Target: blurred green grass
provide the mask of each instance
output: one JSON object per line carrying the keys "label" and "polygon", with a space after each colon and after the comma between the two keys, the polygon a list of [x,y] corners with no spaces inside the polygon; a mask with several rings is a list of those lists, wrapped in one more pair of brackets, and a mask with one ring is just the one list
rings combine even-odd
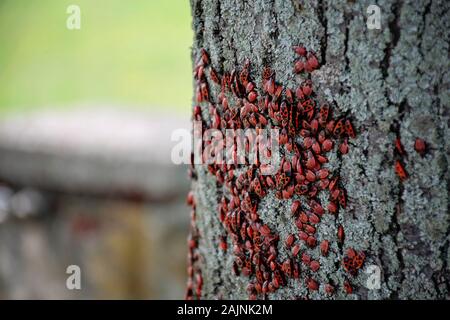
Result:
{"label": "blurred green grass", "polygon": [[[68,0],[0,0],[0,115],[12,112],[29,112],[53,107],[67,108],[76,104],[90,102],[107,103],[142,108],[156,107],[164,109],[189,110],[192,93],[190,51],[192,40],[189,0]],[[79,5],[81,10],[81,30],[70,30],[66,29],[67,7],[72,4]]]}

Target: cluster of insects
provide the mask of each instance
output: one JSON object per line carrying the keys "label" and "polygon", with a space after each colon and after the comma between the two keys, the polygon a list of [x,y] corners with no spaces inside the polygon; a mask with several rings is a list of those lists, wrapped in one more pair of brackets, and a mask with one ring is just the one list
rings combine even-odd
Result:
{"label": "cluster of insects", "polygon": [[[394,165],[395,171],[401,181],[408,179],[408,174],[406,170],[402,160],[405,155],[406,157],[406,152],[399,137],[397,137],[394,143],[395,147],[396,159]],[[427,149],[426,142],[420,138],[416,138],[414,144],[414,148],[417,153],[422,157],[426,154]]]}
{"label": "cluster of insects", "polygon": [[202,274],[201,270],[196,263],[200,258],[200,255],[198,251],[199,232],[196,223],[196,206],[195,199],[191,190],[187,197],[187,203],[191,208],[191,217],[190,234],[188,240],[188,280],[185,298],[187,300],[192,300],[195,296],[200,297],[202,292],[203,281]]}
{"label": "cluster of insects", "polygon": [[[222,193],[217,209],[219,218],[223,226],[223,234],[218,236],[217,243],[219,250],[231,251],[234,256],[233,273],[249,278],[247,290],[250,299],[267,298],[269,294],[288,284],[288,279],[297,279],[303,283],[308,292],[317,291],[322,287],[327,294],[332,295],[339,284],[344,292],[351,293],[352,288],[348,278],[341,284],[324,281],[320,282],[317,273],[320,268],[319,255],[328,256],[330,249],[330,243],[336,240],[340,248],[344,247],[345,234],[343,226],[338,224],[336,235],[323,239],[326,235],[318,235],[318,227],[324,214],[329,214],[337,218],[340,208],[347,207],[347,193],[340,180],[339,174],[328,166],[328,153],[335,152],[341,156],[349,153],[349,139],[357,137],[350,119],[343,117],[334,118],[329,103],[320,103],[309,74],[320,66],[315,54],[300,45],[292,48],[297,56],[294,66],[294,74],[302,74],[305,78],[297,88],[287,88],[276,81],[275,73],[268,67],[263,69],[260,84],[256,84],[250,77],[250,61],[246,60],[242,69],[220,74],[213,67],[206,51],[202,49],[194,70],[196,85],[195,99],[197,104],[193,109],[193,119],[202,122],[205,129],[212,128],[220,130],[252,128],[256,129],[279,128],[279,142],[282,161],[275,175],[262,175],[263,165],[258,161],[251,163],[247,160],[246,165],[228,164],[208,164],[207,168],[210,174],[216,177],[217,184]],[[298,230],[281,240],[280,235],[260,218],[258,207],[261,200],[271,192],[281,201],[292,199],[290,217]],[[195,216],[192,221],[190,244],[188,298],[200,298],[202,281],[195,278],[196,242]],[[350,248],[344,258],[343,267],[353,277],[364,262],[365,255]],[[288,252],[288,257],[282,260],[278,252],[282,248]],[[195,202],[191,192],[187,200],[195,208]],[[318,194],[324,194],[328,200],[323,205]],[[191,165],[190,176],[196,178],[195,167]],[[266,152],[270,154],[272,150],[265,145]],[[247,141],[246,147],[253,142]]]}

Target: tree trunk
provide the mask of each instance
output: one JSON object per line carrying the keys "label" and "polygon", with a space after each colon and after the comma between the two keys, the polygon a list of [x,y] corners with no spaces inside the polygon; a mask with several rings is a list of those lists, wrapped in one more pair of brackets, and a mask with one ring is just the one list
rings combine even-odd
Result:
{"label": "tree trunk", "polygon": [[[334,215],[325,210],[314,236],[319,244],[325,239],[330,241],[329,256],[322,256],[319,245],[309,247],[299,240],[295,217],[291,217],[291,205],[297,198],[307,205],[311,199],[295,195],[289,199],[280,200],[275,196],[276,190],[268,190],[266,195],[256,202],[261,225],[266,224],[280,239],[276,246],[278,270],[287,257],[300,266],[299,278],[282,273],[281,287],[264,294],[247,285],[257,283],[254,264],[250,276],[244,275],[240,267],[234,274],[233,268],[236,258],[233,248],[233,239],[219,218],[218,207],[223,196],[230,198],[226,186],[210,173],[206,165],[196,165],[192,173],[195,214],[193,225],[193,243],[190,250],[192,297],[207,299],[246,299],[250,297],[274,299],[448,299],[450,290],[450,269],[448,196],[449,118],[449,1],[377,1],[381,15],[381,30],[367,28],[369,1],[332,1],[259,0],[253,1],[219,0],[191,0],[194,33],[193,62],[198,65],[202,47],[208,52],[210,61],[205,70],[209,91],[209,100],[218,108],[221,86],[211,82],[208,71],[211,66],[221,75],[244,67],[246,59],[250,60],[250,78],[255,82],[258,95],[263,96],[262,72],[265,67],[272,68],[278,84],[295,91],[306,77],[311,79],[318,104],[317,108],[326,101],[332,107],[333,117],[351,119],[357,136],[348,140],[349,152],[343,156],[337,149],[342,140],[337,140],[326,167],[340,177],[340,184],[347,194],[347,206]],[[310,73],[293,74],[293,65],[299,57],[292,48],[300,44],[316,55],[320,66]],[[350,248],[365,255],[363,266],[349,271],[342,263]],[[283,243],[292,232],[302,248],[295,258]],[[381,272],[380,288],[369,286],[368,279],[375,274],[367,273],[373,265],[379,267]],[[301,258],[304,253],[320,263],[320,269],[315,272]],[[416,137],[426,141],[426,153],[422,157],[414,148]],[[401,180],[394,168],[395,161],[401,162],[409,176]],[[208,103],[194,101],[194,105],[201,105],[204,122],[209,124]],[[326,209],[329,199],[328,192],[320,191],[317,199]],[[340,225],[345,232],[345,238],[341,243],[336,235]],[[404,147],[404,154],[393,146],[398,137]],[[219,248],[222,235],[229,245],[226,251]],[[231,106],[237,101],[227,92]],[[309,282],[310,278],[317,282],[318,290]],[[275,277],[266,261],[271,280]],[[252,259],[251,252],[246,251],[244,257]],[[352,293],[344,283],[351,284]],[[199,285],[200,274],[204,283]]]}

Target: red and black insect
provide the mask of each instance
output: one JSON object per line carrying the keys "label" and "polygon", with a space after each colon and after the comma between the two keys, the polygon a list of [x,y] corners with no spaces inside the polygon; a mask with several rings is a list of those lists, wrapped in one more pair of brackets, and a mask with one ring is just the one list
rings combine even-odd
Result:
{"label": "red and black insect", "polygon": [[396,174],[397,174],[401,181],[403,181],[407,179],[408,178],[408,174],[406,171],[406,170],[400,160],[396,160],[394,166]]}
{"label": "red and black insect", "polygon": [[343,242],[345,238],[345,235],[344,230],[342,225],[339,225],[338,228],[337,237],[338,235],[338,240],[340,243],[344,243]]}
{"label": "red and black insect", "polygon": [[302,45],[297,45],[299,46],[294,46],[294,48],[293,48],[296,54],[297,54],[302,57],[306,57],[307,53],[307,52],[306,48]]}
{"label": "red and black insect", "polygon": [[327,240],[323,240],[320,245],[320,249],[323,256],[328,256],[329,248],[329,241]]}
{"label": "red and black insect", "polygon": [[210,70],[210,77],[213,82],[217,84],[221,84],[221,80],[215,70],[215,69],[211,67]]}
{"label": "red and black insect", "polygon": [[309,290],[313,291],[317,291],[319,289],[319,285],[317,281],[311,278],[308,278],[307,281],[307,286]]}
{"label": "red and black insect", "polygon": [[205,66],[209,64],[209,56],[206,50],[205,49],[201,49],[201,60]]}
{"label": "red and black insect", "polygon": [[328,295],[333,295],[335,291],[335,290],[334,286],[330,283],[327,283],[325,286],[325,290]]}
{"label": "red and black insect", "polygon": [[262,72],[262,76],[263,80],[268,80],[272,78],[273,74],[273,72],[271,68],[269,67],[264,67],[263,71]]}
{"label": "red and black insect", "polygon": [[314,53],[310,52],[307,55],[307,59],[305,65],[305,69],[307,72],[311,72],[318,68],[319,67],[319,63]]}
{"label": "red and black insect", "polygon": [[322,127],[326,126],[326,124],[328,120],[330,112],[330,108],[328,104],[323,104],[325,105],[322,105],[319,111],[319,123]]}
{"label": "red and black insect", "polygon": [[351,275],[355,276],[360,268],[362,268],[363,265],[365,260],[365,254],[362,252],[356,252],[354,249],[350,248],[347,251],[346,255],[344,257],[342,262],[345,270],[351,274]]}
{"label": "red and black insect", "polygon": [[351,124],[350,120],[347,119],[345,122],[345,131],[350,138],[355,138],[356,136],[355,131],[352,124]]}
{"label": "red and black insect", "polygon": [[407,155],[406,154],[406,153],[403,146],[401,142],[401,140],[399,137],[395,139],[395,149],[397,153],[401,156]]}
{"label": "red and black insect", "polygon": [[340,119],[335,125],[333,129],[333,133],[335,136],[339,136],[342,135],[345,131],[344,123],[344,119]]}
{"label": "red and black insect", "polygon": [[344,292],[348,294],[352,294],[353,292],[353,288],[349,281],[347,280],[345,280],[343,285],[344,291]]}
{"label": "red and black insect", "polygon": [[346,137],[340,145],[339,148],[340,153],[344,155],[348,153],[349,150],[347,138],[346,140]]}
{"label": "red and black insect", "polygon": [[422,139],[420,138],[416,138],[414,145],[414,148],[418,154],[419,153],[422,157],[425,155],[427,148],[426,142]]}
{"label": "red and black insect", "polygon": [[305,63],[303,61],[299,60],[295,63],[294,68],[294,73],[300,73],[304,71],[305,69]]}

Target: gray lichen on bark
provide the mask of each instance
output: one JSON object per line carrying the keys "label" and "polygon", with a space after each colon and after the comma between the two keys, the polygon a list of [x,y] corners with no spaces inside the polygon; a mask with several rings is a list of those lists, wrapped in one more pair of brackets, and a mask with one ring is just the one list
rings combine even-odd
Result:
{"label": "gray lichen on bark", "polygon": [[[301,43],[318,54],[322,66],[311,75],[318,95],[334,105],[335,113],[353,117],[358,135],[350,143],[350,152],[343,158],[330,155],[330,167],[339,171],[348,194],[348,207],[339,213],[338,222],[333,217],[324,215],[318,231],[318,240],[336,235],[337,223],[344,225],[347,234],[343,249],[332,243],[330,257],[317,257],[322,265],[317,280],[331,279],[341,284],[345,273],[340,264],[343,250],[350,247],[367,252],[366,266],[373,264],[382,269],[381,290],[366,289],[367,274],[362,271],[354,281],[355,291],[349,296],[339,289],[332,298],[343,299],[380,299],[395,298],[425,299],[450,298],[450,231],[448,194],[449,138],[449,17],[450,4],[446,1],[376,1],[381,10],[381,30],[369,30],[366,25],[366,10],[372,1],[305,1],[271,0],[240,1],[226,0],[191,0],[195,36],[192,56],[197,56],[201,47],[209,52],[212,64],[220,73],[241,67],[247,57],[251,60],[251,76],[259,82],[263,66],[269,66],[275,71],[277,81],[295,89],[302,80],[291,72],[295,57],[291,46]],[[217,205],[222,193],[215,180],[202,165],[197,165],[198,180],[193,183],[197,206],[197,223],[201,236],[199,247],[202,258],[202,272],[204,280],[203,298],[248,298],[245,289],[249,279],[232,275],[232,250],[226,254],[218,249],[218,237],[224,233],[217,214]],[[282,239],[296,230],[289,216],[290,201],[280,201],[271,193],[258,206],[262,220],[277,231]],[[398,135],[401,139],[407,152],[404,162],[410,178],[401,183],[395,173],[393,142]],[[287,286],[270,295],[273,300],[307,296],[304,282],[290,280]],[[429,146],[427,155],[422,158],[413,150],[415,137],[422,137]],[[319,292],[307,295],[314,300],[328,298],[322,285]],[[211,85],[212,96],[217,96],[219,88]],[[327,198],[321,198],[322,204],[327,205]],[[280,256],[287,254],[280,248]]]}

